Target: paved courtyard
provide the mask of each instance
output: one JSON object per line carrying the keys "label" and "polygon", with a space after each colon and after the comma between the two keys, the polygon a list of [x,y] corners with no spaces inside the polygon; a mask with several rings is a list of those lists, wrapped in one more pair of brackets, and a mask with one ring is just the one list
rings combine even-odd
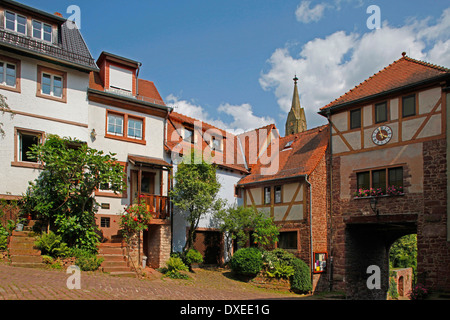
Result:
{"label": "paved courtyard", "polygon": [[176,280],[160,277],[158,273],[147,279],[141,279],[126,277],[116,277],[96,272],[81,272],[81,288],[70,290],[67,286],[67,279],[72,275],[60,270],[48,270],[13,267],[0,262],[0,300],[234,300],[275,299],[304,299],[305,297],[291,293],[261,289],[250,284],[237,281],[228,277],[229,272],[225,270],[219,271],[206,270],[200,269],[191,275],[192,280]]}

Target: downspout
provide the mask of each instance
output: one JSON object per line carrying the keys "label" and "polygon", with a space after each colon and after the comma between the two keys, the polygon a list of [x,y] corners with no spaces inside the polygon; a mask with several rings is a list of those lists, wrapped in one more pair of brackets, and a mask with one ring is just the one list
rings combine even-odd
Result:
{"label": "downspout", "polygon": [[136,97],[140,96],[139,95],[139,86],[138,82],[140,70],[141,65],[142,67],[142,62],[141,64],[139,61],[138,66],[136,77]]}
{"label": "downspout", "polygon": [[313,285],[314,264],[313,249],[313,243],[312,224],[312,185],[309,181],[308,179],[308,175],[305,175],[305,180],[309,186],[309,210],[310,230],[310,259],[311,267],[310,265],[311,273],[311,284]]}
{"label": "downspout", "polygon": [[333,291],[333,255],[332,257],[333,251],[333,220],[332,222],[333,214],[332,210],[333,206],[333,194],[332,196],[333,188],[333,168],[332,161],[333,163],[332,140],[332,130],[331,113],[329,109],[327,112],[327,117],[329,125],[329,158],[330,162],[329,167],[330,177],[329,181],[330,187],[330,194],[329,192],[330,200],[330,220],[329,218],[330,224],[330,234],[329,241],[330,255],[329,260],[330,258],[329,265],[330,266],[329,273],[329,284],[330,292]]}

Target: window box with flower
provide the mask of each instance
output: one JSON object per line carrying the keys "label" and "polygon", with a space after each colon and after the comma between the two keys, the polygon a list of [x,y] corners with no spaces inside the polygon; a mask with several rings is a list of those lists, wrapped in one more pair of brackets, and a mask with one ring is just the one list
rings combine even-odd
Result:
{"label": "window box with flower", "polygon": [[361,188],[356,191],[353,195],[355,200],[356,199],[366,198],[379,197],[398,196],[402,196],[404,195],[404,191],[402,186],[397,186],[391,185],[393,186],[389,186],[384,192],[381,188],[375,188],[365,189]]}

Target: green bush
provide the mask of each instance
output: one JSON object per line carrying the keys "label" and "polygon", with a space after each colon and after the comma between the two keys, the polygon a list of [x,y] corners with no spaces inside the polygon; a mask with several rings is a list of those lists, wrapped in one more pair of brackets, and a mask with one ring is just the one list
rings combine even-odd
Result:
{"label": "green bush", "polygon": [[263,265],[263,261],[262,254],[260,250],[256,248],[242,248],[237,250],[231,259],[230,264],[232,270],[238,274],[246,276],[254,276],[258,274],[262,269]]}
{"label": "green bush", "polygon": [[190,266],[193,264],[199,264],[203,263],[203,258],[202,254],[198,251],[194,249],[190,249],[186,254],[185,259],[184,259],[186,264],[189,266]]}
{"label": "green bush", "polygon": [[271,251],[263,251],[263,259],[264,265],[263,270],[265,275],[271,278],[281,278],[288,279],[294,275],[294,268],[292,265],[292,260],[296,259],[294,255],[282,249],[275,249]]}
{"label": "green bush", "polygon": [[7,249],[8,239],[9,234],[7,230],[0,224],[0,252],[3,251],[5,251]]}
{"label": "green bush", "polygon": [[295,292],[302,293],[306,293],[312,291],[312,285],[311,281],[310,272],[308,265],[300,259],[294,258],[291,263],[294,269],[294,273],[291,278],[291,289]]}
{"label": "green bush", "polygon": [[185,274],[183,274],[179,271],[188,271],[188,267],[186,266],[181,258],[177,256],[173,256],[169,258],[169,259],[166,263],[167,267],[160,270],[163,273],[168,277],[174,279],[186,279],[190,278]]}
{"label": "green bush", "polygon": [[72,248],[70,251],[70,255],[75,258],[75,265],[76,265],[83,271],[94,271],[98,269],[104,260],[103,258],[99,258],[96,254],[90,251],[77,248]]}
{"label": "green bush", "polygon": [[41,251],[43,255],[47,255],[53,257],[66,257],[70,254],[70,250],[66,243],[62,241],[62,236],[56,234],[51,231],[47,234],[45,233],[38,237],[38,239],[35,244]]}

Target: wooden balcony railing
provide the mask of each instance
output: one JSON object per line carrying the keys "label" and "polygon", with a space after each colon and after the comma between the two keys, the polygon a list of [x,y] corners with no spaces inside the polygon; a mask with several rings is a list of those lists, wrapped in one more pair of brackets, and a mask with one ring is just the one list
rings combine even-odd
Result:
{"label": "wooden balcony railing", "polygon": [[165,196],[153,195],[142,195],[143,200],[144,199],[147,206],[147,210],[149,210],[152,214],[153,219],[166,219],[170,217],[172,212],[172,208],[170,200],[170,198]]}

